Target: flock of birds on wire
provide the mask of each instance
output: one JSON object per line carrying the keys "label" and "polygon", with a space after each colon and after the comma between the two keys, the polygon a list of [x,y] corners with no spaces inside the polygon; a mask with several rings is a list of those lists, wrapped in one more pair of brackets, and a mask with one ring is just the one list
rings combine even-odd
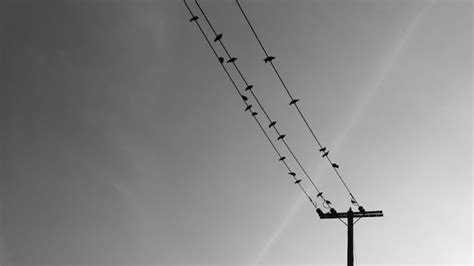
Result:
{"label": "flock of birds on wire", "polygon": [[[276,121],[271,119],[268,113],[253,90],[254,86],[248,83],[237,64],[236,65],[237,58],[232,56],[223,42],[223,34],[216,31],[199,3],[195,0],[197,6],[215,36],[213,41],[221,46],[229,59],[227,61],[223,57],[218,55],[212,43],[199,22],[199,17],[195,15],[185,0],[183,0],[191,16],[190,22],[194,22],[200,31],[234,87],[245,105],[244,111],[250,113],[275,151],[278,157],[278,161],[282,162],[287,169],[290,176],[294,179],[294,183],[299,186],[308,199],[311,204],[316,208],[318,213],[322,213],[321,209],[319,209],[316,201],[310,196],[305,188],[301,185],[302,179],[298,178],[296,174],[290,167],[286,161],[287,157],[283,156],[265,130],[257,116],[258,114],[254,109],[253,105],[249,103],[249,97],[239,89],[224,63],[225,61],[233,66],[246,86],[244,92],[251,95],[268,121],[268,127],[274,130],[277,135],[277,141],[281,141],[306,177],[317,192],[316,198],[321,198],[323,208],[330,209],[331,213],[336,214],[337,213],[333,207],[331,201],[325,198],[322,191],[318,188],[293,151],[285,138],[285,134],[280,133]],[[347,185],[338,170],[339,166],[330,159],[328,147],[323,146],[310,126],[298,105],[299,100],[293,97],[274,64],[275,57],[268,54],[259,37],[238,0],[235,1],[237,5],[263,51],[265,55],[264,63],[270,65],[290,99],[289,106],[294,106],[316,142],[323,158],[327,160],[331,166],[349,194],[351,202],[354,206],[357,206],[360,212],[364,213],[365,209],[360,205]]]}

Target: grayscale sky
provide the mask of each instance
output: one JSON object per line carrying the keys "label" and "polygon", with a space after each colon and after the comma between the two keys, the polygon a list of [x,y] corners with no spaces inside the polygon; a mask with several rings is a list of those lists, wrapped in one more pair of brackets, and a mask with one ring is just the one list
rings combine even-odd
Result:
{"label": "grayscale sky", "polygon": [[[190,16],[182,1],[14,1],[0,1],[1,174],[0,185],[0,265],[157,265],[180,264],[344,264],[346,259],[346,227],[336,220],[320,220],[293,182],[255,122],[248,113],[195,24],[189,23]],[[356,261],[360,264],[470,264],[472,260],[472,118],[473,10],[471,1],[346,0],[284,1],[240,1],[282,75],[323,144],[327,146],[353,193],[367,210],[384,210],[384,217],[360,220],[355,227]],[[288,105],[289,99],[269,66],[264,64],[262,52],[234,2],[202,0],[202,5],[226,44],[259,97],[315,181],[340,212],[350,208],[349,196],[320,153],[296,111]],[[244,88],[235,71],[231,69],[239,87]],[[307,180],[302,183],[315,196]],[[211,29],[200,19],[206,33]],[[190,8],[198,12],[193,0]]]}

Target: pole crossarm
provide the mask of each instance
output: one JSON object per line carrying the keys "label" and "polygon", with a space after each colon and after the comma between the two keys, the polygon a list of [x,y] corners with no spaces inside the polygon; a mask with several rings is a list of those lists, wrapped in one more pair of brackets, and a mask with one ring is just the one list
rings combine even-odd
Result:
{"label": "pole crossarm", "polygon": [[[333,219],[348,218],[348,214],[347,212],[339,213],[330,212],[324,213],[321,211],[322,212],[318,212],[320,219]],[[361,217],[359,218],[368,217],[380,217],[384,216],[382,211],[368,211],[364,212],[354,212],[352,217],[356,218]]]}

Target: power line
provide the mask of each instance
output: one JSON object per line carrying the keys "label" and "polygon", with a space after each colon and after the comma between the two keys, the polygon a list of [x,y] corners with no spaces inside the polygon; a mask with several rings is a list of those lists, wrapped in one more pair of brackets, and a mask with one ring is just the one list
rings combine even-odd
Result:
{"label": "power line", "polygon": [[264,62],[270,64],[272,68],[290,99],[289,105],[294,105],[297,111],[319,147],[319,151],[324,153],[322,157],[326,159],[329,163],[342,183],[349,194],[351,198],[351,203],[355,205],[355,206],[359,206],[358,202],[341,175],[338,170],[339,166],[330,159],[329,152],[325,146],[324,147],[317,137],[313,129],[310,125],[297,103],[299,99],[294,98],[287,86],[283,80],[279,72],[276,68],[273,62],[275,57],[269,55],[262,42],[255,30],[238,0],[235,0],[241,12],[259,44],[263,51],[265,55]]}
{"label": "power line", "polygon": [[252,111],[252,106],[247,102],[248,98],[241,93],[232,77],[223,63],[224,59],[218,55],[204,31],[198,21],[198,17],[194,15],[194,14],[185,0],[183,0],[191,16],[190,22],[195,22],[195,23],[199,29],[209,46],[220,63],[223,69],[242,100],[243,100],[245,106],[245,110],[249,111],[252,116],[269,142],[276,153],[279,159],[285,166],[294,180],[294,183],[297,184],[309,200],[313,207],[317,208],[317,204],[309,195],[302,185],[300,180],[295,177],[297,176],[290,173],[294,173],[289,166],[286,161],[285,162],[286,157],[282,155],[276,147],[258,119],[257,117],[258,113]]}
{"label": "power line", "polygon": [[270,118],[270,116],[253,90],[253,85],[250,85],[242,73],[236,62],[237,58],[232,56],[222,40],[223,34],[216,31],[209,19],[197,0],[195,2],[201,13],[204,17],[215,36],[215,41],[219,42],[221,46],[226,53],[229,59],[227,62],[232,64],[245,84],[247,86],[245,90],[250,92],[252,96],[270,123],[270,127],[274,129],[278,137],[277,140],[281,140],[284,145],[287,149],[304,174],[318,193],[318,194],[323,200],[330,207],[331,203],[324,198],[322,193],[294,153],[287,141],[285,140],[286,135],[282,134],[278,129],[275,121]]}

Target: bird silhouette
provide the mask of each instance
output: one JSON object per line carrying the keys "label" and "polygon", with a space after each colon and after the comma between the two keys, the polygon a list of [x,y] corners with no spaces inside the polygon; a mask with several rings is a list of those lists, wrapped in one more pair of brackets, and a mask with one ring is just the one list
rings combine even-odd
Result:
{"label": "bird silhouette", "polygon": [[271,56],[267,56],[264,60],[265,64],[266,63],[270,62],[275,59],[275,57]]}
{"label": "bird silhouette", "polygon": [[247,111],[251,109],[252,107],[252,105],[248,105],[245,109],[245,111]]}
{"label": "bird silhouette", "polygon": [[361,213],[365,213],[367,211],[361,206],[358,207],[358,208]]}
{"label": "bird silhouette", "polygon": [[253,87],[253,85],[248,85],[245,90],[246,91],[251,90]]}
{"label": "bird silhouette", "polygon": [[283,138],[287,135],[281,134],[283,135],[278,135],[280,136],[276,139],[279,140],[283,139]]}
{"label": "bird silhouette", "polygon": [[299,179],[297,180],[293,183],[298,184],[303,180]]}
{"label": "bird silhouette", "polygon": [[290,105],[295,104],[300,100],[298,99],[293,99],[289,104]]}
{"label": "bird silhouette", "polygon": [[355,205],[356,203],[357,205],[357,201],[353,199],[351,199],[351,203]]}
{"label": "bird silhouette", "polygon": [[289,172],[288,174],[294,177],[296,176],[296,173],[292,172]]}
{"label": "bird silhouette", "polygon": [[317,197],[321,197],[323,193],[324,192],[319,192],[317,195]]}
{"label": "bird silhouette", "polygon": [[195,21],[198,19],[198,16],[193,16],[190,20],[190,22]]}
{"label": "bird silhouette", "polygon": [[322,152],[326,151],[326,147],[324,147],[318,150],[321,152]]}
{"label": "bird silhouette", "polygon": [[234,57],[233,57],[231,58],[226,62],[228,63],[232,63],[236,61],[238,59]]}
{"label": "bird silhouette", "polygon": [[276,121],[273,121],[269,124],[269,128],[273,127],[274,125],[275,127]]}
{"label": "bird silhouette", "polygon": [[319,208],[317,208],[316,211],[320,217],[325,217],[325,215],[321,209]]}
{"label": "bird silhouette", "polygon": [[287,157],[283,156],[279,158],[279,161],[282,161],[286,159],[286,158]]}
{"label": "bird silhouette", "polygon": [[259,113],[256,112],[252,112],[252,116],[255,116]]}
{"label": "bird silhouette", "polygon": [[325,152],[322,156],[323,158],[328,156],[329,152],[328,150],[327,152]]}
{"label": "bird silhouette", "polygon": [[222,39],[222,34],[219,34],[215,37],[214,42],[216,42]]}
{"label": "bird silhouette", "polygon": [[245,95],[241,95],[242,99],[245,101],[249,100],[248,99]]}
{"label": "bird silhouette", "polygon": [[333,204],[328,200],[326,200],[325,203],[328,204]]}
{"label": "bird silhouette", "polygon": [[224,58],[222,57],[218,57],[219,62],[222,64],[224,62]]}
{"label": "bird silhouette", "polygon": [[339,168],[339,165],[335,164],[337,163],[332,163],[332,167],[335,168]]}

